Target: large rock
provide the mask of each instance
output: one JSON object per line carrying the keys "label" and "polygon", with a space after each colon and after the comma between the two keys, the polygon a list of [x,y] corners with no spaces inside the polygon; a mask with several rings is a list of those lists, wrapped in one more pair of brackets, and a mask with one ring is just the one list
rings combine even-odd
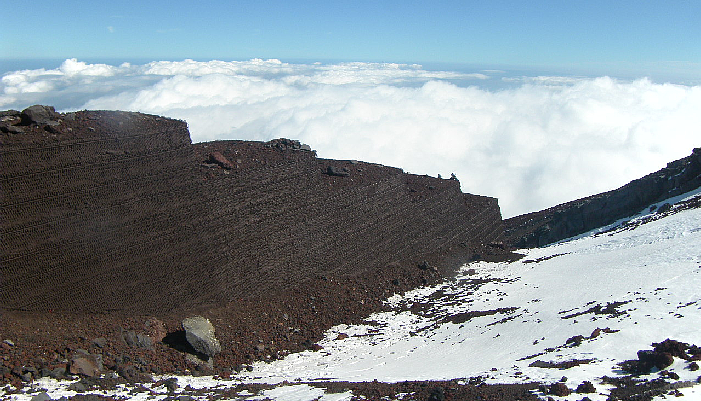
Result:
{"label": "large rock", "polygon": [[78,349],[71,359],[70,369],[70,373],[91,377],[95,377],[99,376],[102,369],[103,369],[102,356],[98,354],[90,354],[86,351]]}
{"label": "large rock", "polygon": [[234,168],[233,164],[221,153],[217,151],[216,151],[209,154],[209,162],[215,164],[219,165],[222,168],[229,170]]}
{"label": "large rock", "polygon": [[56,112],[53,106],[33,105],[23,110],[21,114],[22,119],[25,124],[35,123],[41,125],[58,125],[59,123],[60,114]]}
{"label": "large rock", "polygon": [[199,352],[208,356],[213,356],[221,351],[221,345],[214,335],[214,328],[208,319],[199,316],[183,319],[182,326],[185,331],[187,340],[194,349]]}

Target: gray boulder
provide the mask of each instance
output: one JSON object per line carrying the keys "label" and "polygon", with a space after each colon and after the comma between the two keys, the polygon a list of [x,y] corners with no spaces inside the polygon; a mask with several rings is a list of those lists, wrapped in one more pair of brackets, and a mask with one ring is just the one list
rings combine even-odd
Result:
{"label": "gray boulder", "polygon": [[60,114],[56,112],[53,106],[38,105],[34,105],[22,110],[21,115],[22,119],[25,124],[35,123],[41,125],[58,125],[59,123]]}
{"label": "gray boulder", "polygon": [[214,335],[214,328],[208,319],[201,316],[195,316],[183,320],[182,325],[185,331],[187,340],[196,351],[208,356],[213,356],[221,351],[221,345]]}
{"label": "gray boulder", "polygon": [[328,166],[327,169],[326,174],[332,176],[347,177],[351,174],[350,173],[348,169],[344,167],[340,168],[337,168],[332,166]]}

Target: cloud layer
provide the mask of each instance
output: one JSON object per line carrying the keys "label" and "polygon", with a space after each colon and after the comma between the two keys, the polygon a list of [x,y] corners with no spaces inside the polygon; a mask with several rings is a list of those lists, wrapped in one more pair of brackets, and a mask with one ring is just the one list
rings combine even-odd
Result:
{"label": "cloud layer", "polygon": [[[563,77],[504,77],[502,70],[467,73],[426,70],[417,65],[367,63],[315,64],[288,64],[276,60],[155,62],[144,65],[121,65],[89,64],[69,58],[56,70],[22,70],[5,74],[0,83],[0,108],[22,108],[35,103],[51,104],[64,111],[79,109],[116,109],[146,112],[187,120],[194,142],[222,139],[267,140],[280,137],[295,138],[311,145],[321,157],[364,160],[403,168],[410,173],[448,176],[455,172],[465,192],[498,197],[505,218],[614,188],[663,167],[665,163],[689,154],[692,148],[701,146],[701,87],[654,83],[647,79],[623,81],[607,77],[589,78]],[[489,81],[509,80],[509,89],[489,90]]]}

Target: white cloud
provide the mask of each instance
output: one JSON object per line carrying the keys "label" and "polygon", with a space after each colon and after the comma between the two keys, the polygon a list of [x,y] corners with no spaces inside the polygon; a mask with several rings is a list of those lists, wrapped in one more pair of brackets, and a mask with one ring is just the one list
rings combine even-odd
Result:
{"label": "white cloud", "polygon": [[4,75],[1,82],[0,104],[22,108],[34,103],[50,103],[63,110],[85,108],[135,110],[187,120],[194,142],[221,139],[266,140],[279,137],[297,138],[317,149],[321,157],[364,160],[400,167],[412,173],[448,176],[456,172],[464,191],[498,197],[505,217],[530,211],[614,188],[664,166],[668,161],[688,155],[699,143],[701,87],[653,83],[646,79],[622,81],[611,78],[518,77],[509,90],[492,91],[476,86],[494,79],[487,70],[474,74],[425,70],[416,65],[370,63],[312,64],[288,64],[275,59],[240,62],[210,61],[155,62],[140,66],[89,64],[69,58],[58,70],[23,70]]}

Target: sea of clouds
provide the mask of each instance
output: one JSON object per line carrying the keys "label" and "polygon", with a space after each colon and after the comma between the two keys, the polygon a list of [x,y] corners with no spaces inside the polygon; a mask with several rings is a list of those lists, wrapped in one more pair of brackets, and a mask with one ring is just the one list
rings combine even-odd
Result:
{"label": "sea of clouds", "polygon": [[448,176],[455,172],[464,192],[498,197],[505,218],[611,189],[663,167],[667,162],[689,155],[692,149],[701,145],[701,87],[653,82],[647,78],[624,80],[607,77],[537,76],[514,76],[498,70],[468,72],[428,70],[419,65],[374,63],[296,64],[276,60],[222,61],[160,61],[139,65],[125,63],[120,65],[92,64],[69,58],[56,69],[17,70],[4,73],[0,82],[0,109],[22,109],[33,104],[49,104],[64,112],[82,109],[116,109],[158,114],[187,121],[193,142],[227,139],[266,140],[283,137],[297,139],[312,146],[323,158],[355,159],[399,167],[410,173]]}

